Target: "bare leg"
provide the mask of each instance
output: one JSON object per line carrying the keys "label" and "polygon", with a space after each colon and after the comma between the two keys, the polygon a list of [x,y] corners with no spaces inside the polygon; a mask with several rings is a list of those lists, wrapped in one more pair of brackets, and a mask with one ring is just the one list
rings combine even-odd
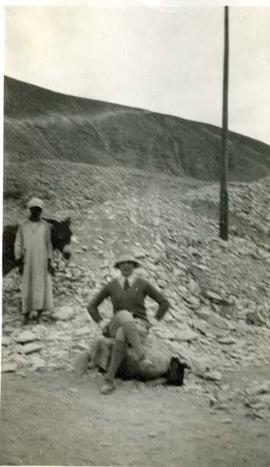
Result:
{"label": "bare leg", "polygon": [[126,339],[130,344],[136,353],[139,360],[143,359],[144,355],[143,347],[142,346],[140,336],[138,331],[137,328],[135,320],[133,318],[129,321],[124,323],[122,328]]}
{"label": "bare leg", "polygon": [[[116,337],[119,328],[122,328],[122,332],[124,333],[124,339],[129,342],[129,343],[136,353],[139,360],[143,358],[144,353],[143,348],[141,342],[139,331],[138,331],[136,322],[133,317],[131,313],[125,310],[121,310],[115,315],[112,321],[110,329],[111,335]],[[123,340],[123,336],[117,340]]]}

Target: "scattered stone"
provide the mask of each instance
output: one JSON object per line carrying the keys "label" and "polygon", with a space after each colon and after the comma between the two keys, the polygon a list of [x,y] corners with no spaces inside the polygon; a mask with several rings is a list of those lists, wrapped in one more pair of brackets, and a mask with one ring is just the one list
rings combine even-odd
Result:
{"label": "scattered stone", "polygon": [[161,280],[161,279],[157,281],[157,284],[159,288],[164,289],[167,287],[167,281],[165,280]]}
{"label": "scattered stone", "polygon": [[165,329],[161,327],[154,327],[152,331],[155,335],[156,336],[162,339],[167,340],[174,340],[176,337],[176,331],[173,329],[167,328]]}
{"label": "scattered stone", "polygon": [[206,306],[202,306],[201,308],[197,309],[196,310],[196,315],[201,319],[207,321],[210,317],[212,313],[212,311]]}
{"label": "scattered stone", "polygon": [[189,286],[188,284],[189,291],[191,294],[199,297],[200,293],[200,288],[197,282],[196,282],[191,278],[189,281]]}
{"label": "scattered stone", "polygon": [[40,369],[45,367],[46,363],[41,357],[37,355],[32,355],[34,356],[31,356],[32,369],[35,371],[39,370]]}
{"label": "scattered stone", "polygon": [[209,335],[208,330],[209,332],[209,328],[206,322],[200,319],[196,319],[195,317],[192,322],[192,327],[200,332],[202,335],[207,336]]}
{"label": "scattered stone", "polygon": [[1,372],[4,373],[10,373],[15,372],[17,368],[17,364],[15,363],[4,363],[1,368]]}
{"label": "scattered stone", "polygon": [[2,339],[2,346],[9,346],[12,341],[10,337],[6,336],[3,336]]}
{"label": "scattered stone", "polygon": [[246,323],[250,325],[261,326],[262,326],[266,325],[266,320],[259,311],[255,310],[251,310],[253,311],[249,311],[246,316]]}
{"label": "scattered stone", "polygon": [[135,248],[134,252],[135,258],[140,259],[142,259],[146,257],[146,253],[143,249],[137,248]]}
{"label": "scattered stone", "polygon": [[47,327],[45,325],[41,324],[37,324],[35,327],[35,332],[37,336],[43,335],[42,334],[47,332]]}
{"label": "scattered stone", "polygon": [[209,406],[213,408],[214,407],[217,405],[217,400],[214,396],[210,396],[209,401]]}
{"label": "scattered stone", "polygon": [[197,339],[198,339],[198,335],[190,329],[188,328],[184,330],[181,330],[175,333],[175,336],[173,340],[174,340],[177,342],[186,342],[193,341]]}
{"label": "scattered stone", "polygon": [[210,325],[224,330],[228,330],[229,326],[228,321],[217,314],[216,313],[212,313],[209,317],[207,321]]}
{"label": "scattered stone", "polygon": [[257,402],[246,403],[246,405],[250,407],[254,410],[261,410],[265,408],[265,404],[261,401],[257,401]]}
{"label": "scattered stone", "polygon": [[211,381],[221,381],[222,379],[222,373],[219,371],[214,371],[209,370],[211,371],[206,371],[206,373],[204,375],[204,379]]}
{"label": "scattered stone", "polygon": [[235,360],[241,360],[242,356],[242,355],[236,352],[230,352],[228,353],[231,358]]}
{"label": "scattered stone", "polygon": [[75,336],[78,337],[89,336],[90,334],[90,326],[88,325],[86,326],[85,326],[81,328],[76,330],[75,332]]}
{"label": "scattered stone", "polygon": [[72,307],[70,306],[64,305],[66,306],[57,307],[54,312],[54,315],[55,319],[62,321],[66,321],[71,320],[74,316],[74,311]]}
{"label": "scattered stone", "polygon": [[26,354],[30,354],[35,352],[39,352],[43,347],[43,345],[42,344],[34,343],[28,343],[23,346],[23,352]]}
{"label": "scattered stone", "polygon": [[218,338],[218,341],[220,344],[229,345],[237,343],[236,339],[233,338],[233,337],[227,336],[229,337],[222,337]]}
{"label": "scattered stone", "polygon": [[29,366],[29,362],[25,355],[18,354],[14,354],[13,357],[14,363],[16,363],[18,367],[22,367]]}
{"label": "scattered stone", "polygon": [[222,423],[227,424],[232,424],[233,423],[231,418],[226,418],[222,420]]}
{"label": "scattered stone", "polygon": [[182,285],[179,285],[177,290],[181,297],[186,298],[184,297],[188,296],[188,291],[186,287]]}
{"label": "scattered stone", "polygon": [[215,292],[210,290],[207,290],[205,294],[206,297],[211,301],[212,301],[216,303],[221,303],[223,300],[221,296]]}
{"label": "scattered stone", "polygon": [[27,331],[22,331],[16,338],[16,342],[23,344],[29,343],[37,340],[37,338],[35,334],[30,331],[26,330]]}
{"label": "scattered stone", "polygon": [[192,296],[187,296],[185,299],[191,309],[197,310],[200,306],[200,299],[196,297],[191,295]]}
{"label": "scattered stone", "polygon": [[209,268],[204,264],[196,264],[196,267],[202,270],[203,271],[209,271]]}
{"label": "scattered stone", "polygon": [[247,394],[250,396],[254,396],[262,394],[266,394],[270,393],[270,381],[266,381],[266,382],[257,385],[247,390]]}

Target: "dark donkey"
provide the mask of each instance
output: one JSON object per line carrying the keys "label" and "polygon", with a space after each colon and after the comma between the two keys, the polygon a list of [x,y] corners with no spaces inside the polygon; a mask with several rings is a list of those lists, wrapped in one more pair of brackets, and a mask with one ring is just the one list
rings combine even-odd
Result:
{"label": "dark donkey", "polygon": [[[53,219],[42,218],[45,220],[51,225],[51,238],[53,249],[60,251],[65,259],[69,259],[71,255],[70,246],[72,234],[70,227],[71,223],[71,219],[69,217],[62,221],[58,221]],[[16,265],[14,253],[14,247],[17,229],[18,229],[18,224],[16,225],[6,225],[3,230],[2,251],[2,268],[4,276],[10,272]]]}

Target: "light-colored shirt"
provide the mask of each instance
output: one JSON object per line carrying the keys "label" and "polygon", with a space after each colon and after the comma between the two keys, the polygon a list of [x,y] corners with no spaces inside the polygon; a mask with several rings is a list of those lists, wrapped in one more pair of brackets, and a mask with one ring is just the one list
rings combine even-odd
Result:
{"label": "light-colored shirt", "polygon": [[135,281],[137,276],[135,275],[137,274],[133,273],[128,277],[126,277],[122,275],[118,278],[120,284],[124,289],[124,284],[126,280],[127,279],[129,283],[129,286],[132,286]]}

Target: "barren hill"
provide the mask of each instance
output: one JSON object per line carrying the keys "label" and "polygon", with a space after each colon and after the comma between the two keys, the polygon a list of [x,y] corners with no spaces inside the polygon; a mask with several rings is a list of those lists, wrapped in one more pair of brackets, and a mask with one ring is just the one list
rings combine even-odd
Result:
{"label": "barren hill", "polygon": [[[6,159],[10,161],[19,158],[20,161],[58,159],[104,166],[122,166],[144,170],[159,171],[169,174],[192,177],[202,180],[217,180],[219,176],[219,161],[221,150],[221,129],[212,125],[191,121],[176,117],[109,103],[75,97],[54,92],[7,77],[5,77],[4,88],[5,105],[4,134],[4,148]],[[270,153],[268,145],[235,133],[230,133],[230,181],[251,181],[270,174]]]}

